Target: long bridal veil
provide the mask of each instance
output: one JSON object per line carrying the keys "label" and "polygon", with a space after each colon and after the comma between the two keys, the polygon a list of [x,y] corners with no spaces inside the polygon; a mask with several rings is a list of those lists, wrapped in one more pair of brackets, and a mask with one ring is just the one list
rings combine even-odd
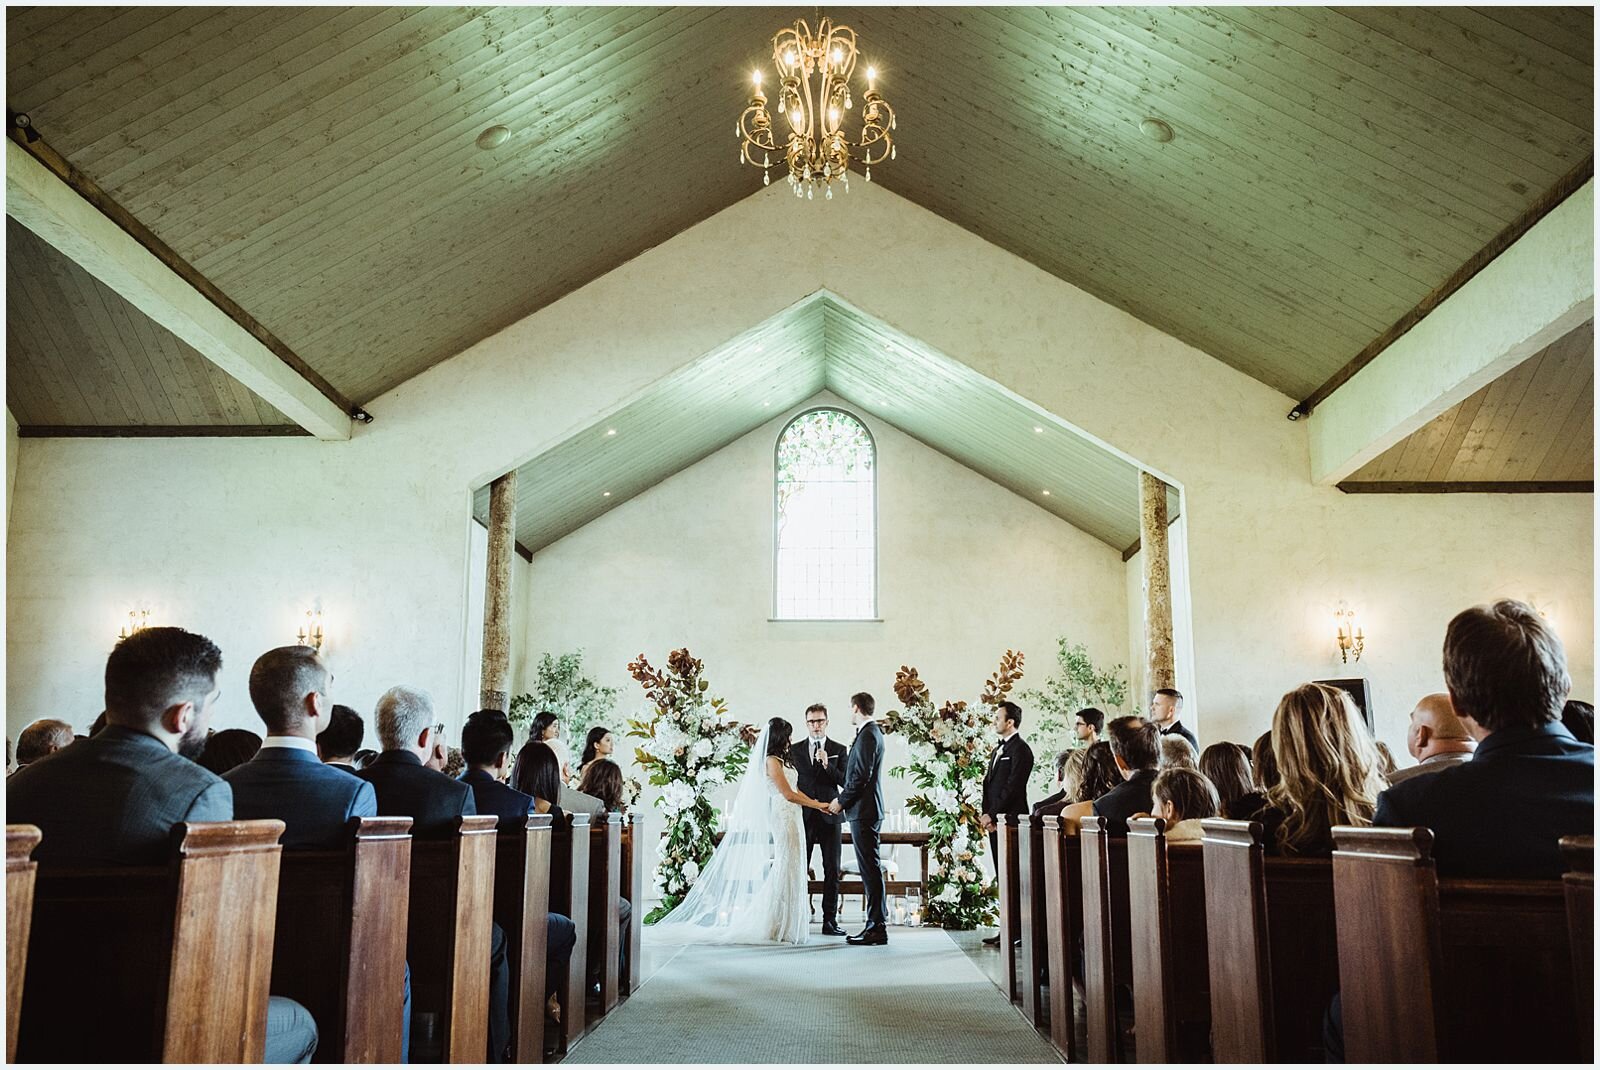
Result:
{"label": "long bridal veil", "polygon": [[674,944],[701,943],[769,943],[767,915],[775,890],[770,886],[774,871],[774,833],[771,798],[773,792],[766,769],[769,729],[763,728],[752,750],[732,806],[725,818],[724,835],[713,855],[681,903],[649,929],[651,942]]}

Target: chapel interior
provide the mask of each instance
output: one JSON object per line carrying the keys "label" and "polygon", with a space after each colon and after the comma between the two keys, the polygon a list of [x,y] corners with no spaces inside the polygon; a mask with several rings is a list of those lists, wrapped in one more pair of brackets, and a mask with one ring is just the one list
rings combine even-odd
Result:
{"label": "chapel interior", "polygon": [[[653,1063],[1593,1062],[1594,14],[1590,6],[323,7],[7,7],[6,398],[7,1061]],[[781,882],[799,898],[799,935],[721,938]],[[737,908],[700,904],[744,843]],[[651,930],[700,905],[708,935],[679,943]],[[798,838],[748,831],[752,804]]]}

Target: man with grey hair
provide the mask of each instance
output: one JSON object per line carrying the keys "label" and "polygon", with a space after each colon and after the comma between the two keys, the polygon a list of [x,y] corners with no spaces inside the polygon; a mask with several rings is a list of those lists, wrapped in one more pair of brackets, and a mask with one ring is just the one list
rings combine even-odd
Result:
{"label": "man with grey hair", "polygon": [[1477,744],[1456,714],[1448,693],[1436,693],[1422,697],[1411,713],[1407,741],[1408,752],[1420,764],[1394,772],[1389,779],[1391,786],[1419,775],[1433,773],[1471,760]]}
{"label": "man with grey hair", "polygon": [[19,735],[16,747],[16,759],[19,770],[70,745],[75,739],[73,727],[64,721],[52,719],[43,719],[34,722],[25,727]]}

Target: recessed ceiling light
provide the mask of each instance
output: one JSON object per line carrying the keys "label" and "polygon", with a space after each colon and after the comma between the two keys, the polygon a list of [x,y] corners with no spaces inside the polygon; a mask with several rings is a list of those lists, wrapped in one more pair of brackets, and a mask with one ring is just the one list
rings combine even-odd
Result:
{"label": "recessed ceiling light", "polygon": [[1043,490],[1042,495],[1047,497],[1051,495],[1051,492],[1048,490]]}
{"label": "recessed ceiling light", "polygon": [[493,125],[483,130],[476,138],[476,143],[479,148],[485,150],[491,150],[502,145],[509,139],[510,133],[509,129],[503,125]]}
{"label": "recessed ceiling light", "polygon": [[606,432],[606,436],[614,436],[618,433],[615,428],[609,428]]}
{"label": "recessed ceiling light", "polygon": [[612,495],[610,491],[603,492],[603,497],[608,498]]}
{"label": "recessed ceiling light", "polygon": [[1140,122],[1139,127],[1141,132],[1150,139],[1159,143],[1166,143],[1173,140],[1174,134],[1173,128],[1164,120],[1154,117],[1147,117]]}
{"label": "recessed ceiling light", "polygon": [[762,403],[763,407],[770,407],[771,403],[770,401],[763,401]]}
{"label": "recessed ceiling light", "polygon": [[1036,433],[1043,433],[1044,429],[1040,426],[1034,426],[1032,430]]}

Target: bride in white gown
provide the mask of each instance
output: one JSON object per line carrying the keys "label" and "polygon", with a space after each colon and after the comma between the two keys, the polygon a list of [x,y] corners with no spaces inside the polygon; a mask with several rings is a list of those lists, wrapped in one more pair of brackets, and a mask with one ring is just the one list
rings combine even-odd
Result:
{"label": "bride in white gown", "polygon": [[786,759],[793,727],[783,718],[773,718],[759,735],[730,813],[726,817],[723,839],[682,903],[648,930],[655,943],[802,944],[808,940],[809,921],[803,806],[826,810],[826,805],[795,790],[797,773]]}

